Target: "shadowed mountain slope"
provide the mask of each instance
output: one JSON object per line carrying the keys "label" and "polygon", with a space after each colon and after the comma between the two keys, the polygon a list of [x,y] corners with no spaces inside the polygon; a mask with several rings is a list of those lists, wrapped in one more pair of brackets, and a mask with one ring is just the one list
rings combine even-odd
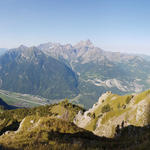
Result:
{"label": "shadowed mountain slope", "polygon": [[74,72],[68,67],[64,64],[57,60],[49,56],[47,56],[41,51],[35,47],[31,47],[29,48],[24,46],[20,46],[19,48],[10,50],[6,53],[0,57],[0,88],[2,89],[11,91],[16,92],[38,95],[48,98],[53,99],[60,99],[64,98],[68,96],[71,97],[76,96],[78,92],[77,85],[78,85],[77,78]]}

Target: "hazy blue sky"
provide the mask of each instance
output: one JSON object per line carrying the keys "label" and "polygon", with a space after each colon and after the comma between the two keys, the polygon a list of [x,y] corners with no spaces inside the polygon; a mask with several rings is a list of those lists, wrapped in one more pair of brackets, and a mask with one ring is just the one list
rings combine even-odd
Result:
{"label": "hazy blue sky", "polygon": [[8,48],[15,47],[19,46],[20,44],[24,44],[28,46],[48,42],[48,41],[52,42],[71,43],[73,44],[81,40],[90,39],[95,45],[107,50],[120,51],[127,52],[150,53],[150,0],[0,0],[0,47],[4,47]]}

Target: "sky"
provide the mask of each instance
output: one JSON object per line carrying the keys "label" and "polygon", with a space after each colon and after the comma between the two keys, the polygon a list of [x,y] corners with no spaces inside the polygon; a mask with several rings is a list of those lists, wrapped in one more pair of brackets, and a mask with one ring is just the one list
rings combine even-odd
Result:
{"label": "sky", "polygon": [[52,42],[59,42],[63,44],[70,43],[75,44],[81,40],[85,40],[89,39],[97,46],[105,50],[113,51],[117,51],[131,53],[137,53],[150,54],[150,0],[0,0],[0,48],[10,48],[17,47],[22,44],[28,46],[37,45],[41,43]]}

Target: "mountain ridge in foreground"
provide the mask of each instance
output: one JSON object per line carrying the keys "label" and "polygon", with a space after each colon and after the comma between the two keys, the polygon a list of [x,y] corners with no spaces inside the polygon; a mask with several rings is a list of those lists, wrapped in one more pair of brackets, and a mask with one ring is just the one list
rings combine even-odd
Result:
{"label": "mountain ridge in foreground", "polygon": [[102,95],[99,99],[97,103],[93,105],[93,107],[85,112],[83,114],[79,112],[74,121],[74,123],[81,127],[91,131],[95,134],[101,136],[110,137],[114,137],[115,135],[117,125],[119,127],[125,127],[130,125],[137,126],[145,126],[150,124],[150,90],[137,94],[134,94],[121,96],[116,94],[112,94],[111,92],[107,92]]}
{"label": "mountain ridge in foreground", "polygon": [[76,150],[80,149],[95,150],[108,150],[112,149],[123,150],[135,150],[148,149],[150,144],[149,138],[150,134],[150,120],[149,122],[150,115],[149,110],[150,98],[150,90],[137,94],[128,95],[120,96],[116,94],[112,94],[111,92],[104,93],[99,99],[97,103],[92,108],[87,111],[80,107],[76,105],[70,103],[67,99],[58,103],[49,105],[32,108],[27,108],[12,110],[6,110],[0,113],[0,145],[6,149],[27,149],[25,150],[40,149],[46,150],[49,149]]}

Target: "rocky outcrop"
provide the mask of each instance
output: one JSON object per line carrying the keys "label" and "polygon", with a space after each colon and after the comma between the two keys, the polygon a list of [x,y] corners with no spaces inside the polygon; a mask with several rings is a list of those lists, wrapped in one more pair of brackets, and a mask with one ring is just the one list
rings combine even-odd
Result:
{"label": "rocky outcrop", "polygon": [[93,105],[93,107],[84,113],[79,112],[75,118],[74,123],[80,127],[87,129],[91,131],[95,134],[101,136],[110,137],[114,137],[116,133],[117,129],[120,129],[130,125],[139,126],[144,127],[142,126],[149,125],[150,123],[150,90],[139,94],[121,96],[107,92],[102,95],[99,99],[97,103]]}
{"label": "rocky outcrop", "polygon": [[91,119],[90,114],[94,114],[94,112],[104,101],[111,93],[112,92],[107,92],[105,93],[101,96],[96,104],[94,104],[92,108],[87,111],[83,114],[83,112],[82,114],[80,110],[79,112],[76,116],[74,120],[74,123],[78,125],[80,127],[85,128],[91,121]]}

